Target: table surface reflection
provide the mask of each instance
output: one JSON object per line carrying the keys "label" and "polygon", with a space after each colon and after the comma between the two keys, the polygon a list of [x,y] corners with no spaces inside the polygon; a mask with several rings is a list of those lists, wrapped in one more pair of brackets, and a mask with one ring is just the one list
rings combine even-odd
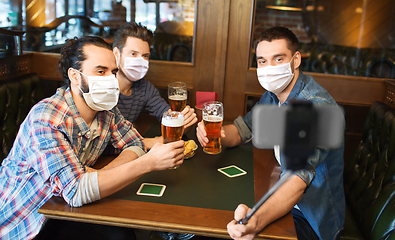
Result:
{"label": "table surface reflection", "polygon": [[[58,197],[53,197],[39,209],[39,212],[50,218],[135,228],[184,233],[192,233],[203,236],[229,238],[226,228],[227,223],[233,218],[233,211],[241,202],[251,207],[278,180],[281,170],[274,158],[272,150],[262,150],[254,148],[251,143],[233,148],[224,148],[221,154],[213,155],[204,154],[200,145],[194,157],[184,160],[183,164],[176,170],[168,170],[148,173],[117,193],[93,203],[77,208],[70,207],[64,200]],[[289,213],[266,227],[257,237],[257,239],[297,239],[291,214]],[[153,183],[166,185],[166,189],[162,197],[142,196],[135,194],[142,183]],[[246,175],[230,178],[220,173],[216,169],[234,164],[248,172]],[[160,127],[158,123],[152,125],[144,135],[146,137],[152,137],[160,134]],[[97,167],[112,160],[115,156],[102,156],[98,161]],[[192,130],[185,138],[197,140]]]}

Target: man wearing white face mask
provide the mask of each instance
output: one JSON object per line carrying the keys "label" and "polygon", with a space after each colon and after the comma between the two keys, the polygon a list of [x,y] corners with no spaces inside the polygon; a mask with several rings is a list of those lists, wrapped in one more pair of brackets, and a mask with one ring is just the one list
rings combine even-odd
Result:
{"label": "man wearing white face mask", "polygon": [[[117,31],[114,36],[113,52],[116,58],[119,70],[117,76],[120,88],[120,94],[119,101],[117,106],[126,119],[133,123],[143,109],[148,110],[151,115],[161,120],[163,112],[170,110],[169,104],[161,97],[158,90],[148,81],[143,78],[146,74],[149,68],[150,44],[153,36],[152,32],[140,24],[132,22],[130,23],[124,23]],[[184,123],[184,127],[187,128],[198,122],[193,108],[186,106],[186,108],[182,111],[185,117]],[[144,139],[148,149],[153,143],[163,140],[159,137],[154,139]],[[153,140],[152,142],[148,140]]]}
{"label": "man wearing white face mask", "polygon": [[[38,234],[37,239],[89,239],[113,239],[114,234],[119,239],[133,239],[134,233],[131,229],[120,228],[55,220],[47,220],[36,211],[53,196],[62,197],[70,206],[78,207],[111,195],[128,185],[146,173],[175,167],[183,162],[184,141],[165,144],[157,143],[147,154],[142,138],[130,122],[125,119],[116,107],[119,91],[119,86],[115,75],[118,70],[111,46],[99,37],[84,37],[79,39],[68,39],[62,49],[59,64],[65,83],[54,95],[37,103],[31,110],[21,125],[13,146],[8,156],[2,162],[0,169],[0,239],[32,239]],[[117,158],[100,170],[91,168],[103,152],[108,143],[121,151]]]}
{"label": "man wearing white face mask", "polygon": [[[245,204],[240,204],[235,211],[234,218],[228,225],[228,234],[235,239],[251,239],[270,223],[281,217],[292,210],[298,239],[339,239],[344,223],[345,211],[345,200],[343,186],[343,146],[338,149],[332,150],[316,149],[313,155],[309,157],[306,169],[295,172],[261,207],[252,217],[246,225],[236,223],[241,219],[251,210]],[[325,89],[320,86],[312,77],[304,74],[300,71],[301,55],[298,49],[299,42],[297,38],[289,29],[282,27],[273,27],[263,32],[258,39],[255,47],[257,58],[257,77],[261,86],[267,90],[257,104],[288,105],[290,100],[308,100],[316,105],[323,104],[338,105]],[[223,146],[232,147],[247,142],[252,139],[252,122],[251,111],[244,117],[239,116],[232,124],[223,127],[221,134]],[[197,126],[197,136],[201,145],[205,146],[208,141],[202,122]],[[277,147],[276,157],[281,166],[285,157]]]}

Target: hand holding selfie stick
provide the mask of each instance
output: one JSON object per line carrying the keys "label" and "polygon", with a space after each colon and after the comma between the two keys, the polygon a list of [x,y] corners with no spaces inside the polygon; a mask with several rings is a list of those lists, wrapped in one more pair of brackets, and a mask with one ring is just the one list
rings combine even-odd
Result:
{"label": "hand holding selfie stick", "polygon": [[246,225],[249,220],[253,215],[268,198],[293,174],[293,171],[291,170],[287,170],[289,171],[286,171],[284,176],[282,176],[278,182],[271,188],[269,190],[258,202],[259,203],[255,204],[253,208],[249,211],[245,217],[238,221],[238,224],[242,224]]}
{"label": "hand holding selfie stick", "polygon": [[253,207],[244,218],[238,221],[237,223],[246,225],[249,220],[270,196],[296,171],[305,168],[308,156],[309,156],[314,152],[315,144],[316,125],[317,119],[317,114],[314,110],[311,102],[293,102],[291,108],[285,113],[285,126],[283,150],[284,154],[286,157],[284,164],[285,173],[275,185],[269,189],[269,190]]}

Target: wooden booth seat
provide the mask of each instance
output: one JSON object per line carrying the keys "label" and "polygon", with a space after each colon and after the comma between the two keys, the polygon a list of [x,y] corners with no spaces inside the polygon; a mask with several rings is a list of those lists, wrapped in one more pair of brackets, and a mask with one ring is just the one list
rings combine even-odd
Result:
{"label": "wooden booth seat", "polygon": [[342,239],[356,239],[379,240],[395,239],[395,131],[395,110],[380,102],[375,102],[370,109],[364,127],[362,135],[362,139],[350,158],[345,160],[344,177],[344,182],[347,206],[346,211],[346,218],[345,229],[342,235]]}
{"label": "wooden booth seat", "polygon": [[0,81],[0,129],[1,127],[0,136],[0,163],[8,154],[13,144],[20,125],[24,120],[33,105],[45,97],[40,77],[35,73],[30,73],[24,75]]}

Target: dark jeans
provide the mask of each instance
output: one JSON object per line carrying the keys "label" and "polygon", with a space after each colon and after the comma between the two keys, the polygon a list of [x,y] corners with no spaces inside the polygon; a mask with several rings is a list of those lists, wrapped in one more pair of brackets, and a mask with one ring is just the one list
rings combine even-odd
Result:
{"label": "dark jeans", "polygon": [[[306,219],[301,211],[297,209],[293,208],[291,211],[293,218],[297,235],[298,240],[319,240],[319,238],[312,228],[311,226]],[[340,238],[340,234],[339,234],[336,239],[339,240]]]}
{"label": "dark jeans", "polygon": [[311,226],[306,219],[301,211],[295,208],[294,207],[291,211],[293,218],[297,235],[298,240],[319,240],[319,238],[312,228]]}
{"label": "dark jeans", "polygon": [[75,240],[127,240],[137,240],[133,229],[120,227],[86,223],[75,222],[62,220],[48,219],[44,224],[38,235],[33,240],[47,240],[45,239],[68,240],[72,239]]}

